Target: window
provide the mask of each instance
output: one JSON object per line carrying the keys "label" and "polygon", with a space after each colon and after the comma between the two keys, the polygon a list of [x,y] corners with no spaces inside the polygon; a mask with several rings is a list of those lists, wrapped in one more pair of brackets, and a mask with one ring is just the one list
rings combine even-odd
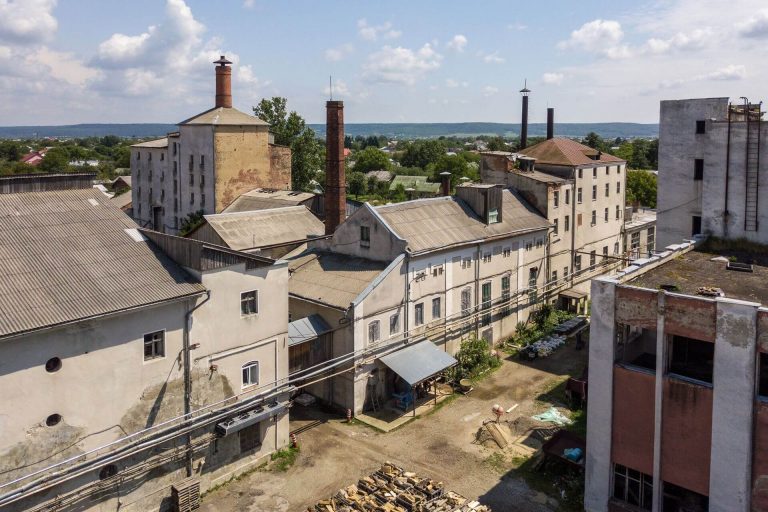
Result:
{"label": "window", "polygon": [[461,310],[463,316],[467,316],[470,312],[472,307],[471,298],[471,287],[465,287],[461,292]]}
{"label": "window", "polygon": [[596,225],[596,210],[592,210],[591,215],[591,224],[592,226]]}
{"label": "window", "polygon": [[250,361],[242,366],[242,387],[245,387],[259,384],[259,365],[258,361]]}
{"label": "window", "polygon": [[649,253],[651,253],[655,248],[655,229],[654,227],[650,227],[647,231],[647,248]]}
{"label": "window", "polygon": [[567,232],[570,230],[570,218],[567,214],[564,219],[564,231]]}
{"label": "window", "polygon": [[606,265],[609,261],[607,257],[608,255],[608,247],[607,245],[603,247],[602,253],[603,257],[601,263],[604,265]]}
{"label": "window", "polygon": [[648,510],[652,510],[653,494],[653,478],[650,476],[618,464],[614,464],[613,498],[617,500],[642,509]]}
{"label": "window", "polygon": [[441,299],[439,298],[433,298],[432,301],[432,317],[433,319],[437,319],[441,318]]}
{"label": "window", "polygon": [[194,204],[195,199],[194,198],[194,193],[193,191],[190,195],[190,204]]}
{"label": "window", "polygon": [[194,185],[194,176],[195,175],[191,174],[189,176],[189,185],[192,186]]}
{"label": "window", "polygon": [[694,180],[697,181],[703,180],[704,166],[704,159],[694,159]]}
{"label": "window", "polygon": [[606,207],[604,210],[604,222],[608,222],[609,220],[609,208]]}
{"label": "window", "polygon": [[367,226],[360,226],[360,247],[370,247],[370,228]]}
{"label": "window", "polygon": [[593,178],[597,178],[597,168],[592,168],[592,170]]}
{"label": "window", "polygon": [[200,155],[200,169],[203,170],[204,170],[205,166],[205,157],[204,155]]}
{"label": "window", "polygon": [[376,320],[368,323],[368,343],[374,343],[380,340],[380,320]]}
{"label": "window", "polygon": [[462,269],[466,269],[471,268],[472,261],[471,257],[467,257],[462,259],[461,267]]}
{"label": "window", "polygon": [[605,171],[606,176],[608,176],[610,173],[610,166],[606,166]]}
{"label": "window", "polygon": [[242,292],[241,295],[241,315],[246,316],[256,314],[258,313],[258,293],[257,289],[252,291]]}
{"label": "window", "polygon": [[529,269],[529,277],[528,281],[529,293],[529,297],[530,303],[535,303],[537,300],[537,287],[538,267],[533,267]]}
{"label": "window", "polygon": [[607,183],[605,185],[605,197],[609,197],[610,193],[610,185],[611,184]]}
{"label": "window", "polygon": [[161,330],[144,335],[144,360],[147,360],[164,357],[164,331]]}
{"label": "window", "polygon": [[138,152],[136,154],[136,159],[139,160],[141,159],[141,154],[142,153]]}
{"label": "window", "polygon": [[390,316],[389,323],[389,332],[390,336],[397,334],[400,330],[400,317],[399,313],[395,313]]}
{"label": "window", "polygon": [[497,223],[499,222],[498,213],[498,209],[490,209],[488,213],[488,224],[492,224]]}
{"label": "window", "polygon": [[697,120],[696,123],[696,134],[704,134],[705,132],[706,127],[705,120]]}
{"label": "window", "polygon": [[194,156],[190,154],[189,159],[189,163],[188,167],[190,171],[192,171],[194,167]]}
{"label": "window", "polygon": [[565,192],[565,204],[570,204],[570,189],[566,189]]}
{"label": "window", "polygon": [[617,241],[615,244],[614,242],[614,247],[613,254],[619,254],[619,244]]}
{"label": "window", "polygon": [[506,258],[511,256],[511,247],[504,247],[502,251],[502,257]]}
{"label": "window", "polygon": [[536,247],[539,248],[543,247],[544,243],[544,240],[542,239],[536,239]]}
{"label": "window", "polygon": [[488,263],[492,261],[492,254],[491,252],[487,252],[483,254],[482,259],[483,263]]}
{"label": "window", "polygon": [[240,452],[243,453],[258,449],[261,445],[261,423],[256,423],[245,428],[239,431],[238,434],[240,448]]}
{"label": "window", "polygon": [[577,189],[577,203],[582,203],[582,188],[580,187],[578,188]]}
{"label": "window", "polygon": [[173,164],[173,173],[174,179],[177,175],[178,169],[178,162],[174,161]]}
{"label": "window", "polygon": [[509,303],[510,295],[510,276],[503,276],[501,279],[501,295],[502,301],[504,305],[502,308],[501,313],[502,316],[508,316],[511,312]]}
{"label": "window", "polygon": [[615,214],[616,220],[619,220],[621,217],[621,212],[620,205],[616,205],[615,210]]}
{"label": "window", "polygon": [[418,326],[422,325],[424,322],[424,305],[423,303],[419,303],[415,305],[415,325]]}
{"label": "window", "polygon": [[578,213],[576,219],[576,223],[577,227],[582,225],[582,214],[580,213]]}
{"label": "window", "polygon": [[705,383],[712,383],[713,375],[714,343],[675,335],[672,338],[672,347],[671,351],[672,355],[669,371],[671,373]]}
{"label": "window", "polygon": [[617,182],[616,185],[616,193],[619,194],[621,193],[621,182]]}
{"label": "window", "polygon": [[443,274],[443,265],[437,265],[432,267],[431,272],[433,277],[437,277]]}
{"label": "window", "polygon": [[558,227],[559,221],[558,219],[554,219],[553,223],[554,225],[553,232],[554,234],[558,234]]}
{"label": "window", "polygon": [[160,160],[163,161],[164,161],[164,153],[161,153],[160,156],[161,157]]}
{"label": "window", "polygon": [[531,251],[533,248],[533,242],[531,241],[526,241],[525,244],[525,251]]}
{"label": "window", "polygon": [[581,179],[583,178],[583,169],[578,169],[578,178]]}
{"label": "window", "polygon": [[764,398],[768,398],[768,353],[759,353],[759,368],[758,373],[759,384],[758,395]]}
{"label": "window", "polygon": [[178,150],[178,143],[174,142],[173,145],[173,151],[174,157],[177,154]]}
{"label": "window", "polygon": [[152,161],[152,154],[150,151],[148,154],[148,161]]}
{"label": "window", "polygon": [[482,296],[482,310],[488,311],[482,315],[481,320],[481,326],[488,326],[491,322],[491,316],[490,309],[492,300],[491,299],[492,287],[491,282],[487,282],[482,284],[481,290]]}
{"label": "window", "polygon": [[205,195],[203,194],[201,194],[201,198],[200,205],[201,207],[205,206]]}
{"label": "window", "polygon": [[553,207],[555,208],[559,207],[559,193],[558,191],[554,191],[553,194]]}
{"label": "window", "polygon": [[596,251],[594,250],[593,249],[590,253],[590,268],[594,268],[596,264]]}
{"label": "window", "polygon": [[578,273],[579,272],[581,271],[581,255],[576,255],[574,258],[574,272]]}
{"label": "window", "polygon": [[596,201],[597,197],[597,185],[593,185],[592,188],[592,200],[595,201]]}
{"label": "window", "polygon": [[636,254],[640,247],[640,232],[635,232],[631,234],[631,242],[630,246],[633,253],[633,255],[637,256],[637,254]]}
{"label": "window", "polygon": [[556,270],[553,270],[551,276],[551,281],[552,283],[556,283],[558,279],[558,274]]}
{"label": "window", "polygon": [[563,270],[563,275],[564,279],[567,279],[569,274],[569,267],[567,266],[565,266]]}
{"label": "window", "polygon": [[692,235],[696,235],[701,234],[701,216],[692,216]]}

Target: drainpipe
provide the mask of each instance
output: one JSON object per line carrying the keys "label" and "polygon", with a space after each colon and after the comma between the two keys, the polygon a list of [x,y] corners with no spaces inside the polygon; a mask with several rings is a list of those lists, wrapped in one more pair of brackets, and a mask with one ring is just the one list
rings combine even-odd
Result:
{"label": "drainpipe", "polygon": [[729,202],[728,200],[729,182],[730,160],[731,125],[731,105],[729,102],[727,115],[728,125],[727,134],[726,157],[725,182],[724,193],[724,217],[723,234],[724,238],[728,238],[728,224],[730,215],[728,209]]}
{"label": "drainpipe", "polygon": [[409,326],[408,321],[409,313],[410,291],[410,257],[406,255],[405,262],[406,267],[405,278],[405,295],[403,316],[404,318],[403,324],[404,332],[404,343],[407,344],[409,339]]}
{"label": "drainpipe", "polygon": [[[475,299],[476,305],[474,309],[475,314],[474,316],[476,336],[479,340],[480,335],[479,330],[480,324],[479,320],[479,316],[481,304],[481,297],[479,294],[479,282],[481,258],[481,244],[479,241],[477,244],[477,250],[476,254],[477,258],[475,268]],[[487,210],[486,213],[487,216]]]}
{"label": "drainpipe", "polygon": [[[191,390],[192,384],[191,379],[190,356],[190,346],[189,335],[192,313],[204,304],[210,300],[210,290],[206,290],[206,298],[201,302],[186,312],[185,317],[183,336],[183,351],[184,387],[184,407],[185,421],[190,420],[191,406]],[[186,436],[186,471],[187,477],[191,477],[193,472],[192,467],[193,460],[192,439],[192,432],[190,431]]]}
{"label": "drainpipe", "polygon": [[[575,243],[576,221],[577,223],[576,215],[577,191],[576,182],[577,178],[574,177],[572,188],[572,203],[571,224],[569,227],[571,231],[570,267],[570,275],[571,287],[573,287],[575,271],[574,262],[575,264]],[[577,172],[575,168],[574,172],[575,176]]]}

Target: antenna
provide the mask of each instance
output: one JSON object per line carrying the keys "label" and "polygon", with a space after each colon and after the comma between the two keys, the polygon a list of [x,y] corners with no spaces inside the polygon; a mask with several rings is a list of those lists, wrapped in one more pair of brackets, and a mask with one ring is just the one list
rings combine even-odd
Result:
{"label": "antenna", "polygon": [[328,98],[332,101],[333,100],[332,77],[333,76],[329,75],[329,90],[330,98]]}

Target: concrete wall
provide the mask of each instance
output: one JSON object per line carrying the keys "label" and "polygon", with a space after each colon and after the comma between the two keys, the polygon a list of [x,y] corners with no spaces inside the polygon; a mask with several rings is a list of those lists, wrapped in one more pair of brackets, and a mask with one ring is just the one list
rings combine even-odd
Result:
{"label": "concrete wall", "polygon": [[[179,210],[177,215],[180,223],[190,214],[202,210],[204,214],[217,213],[214,194],[218,193],[217,178],[218,156],[215,152],[214,137],[214,127],[209,125],[181,125],[179,142],[178,159],[179,177],[178,181],[179,191]],[[204,168],[199,164],[204,156]],[[192,158],[192,167],[190,170],[190,158]],[[205,196],[205,204],[203,204],[203,196]],[[204,187],[199,185],[204,181]]]}
{"label": "concrete wall", "polygon": [[[379,261],[391,261],[405,251],[405,241],[393,234],[382,222],[370,205],[366,204],[357,210],[343,223],[336,229],[331,240],[322,242],[328,247],[332,247],[333,252]],[[360,226],[368,226],[371,242],[367,245],[360,242]]]}
{"label": "concrete wall", "polygon": [[655,377],[652,373],[618,366],[614,366],[613,420],[611,449],[613,462],[636,470],[648,475],[653,475],[654,431]]}
{"label": "concrete wall", "polygon": [[[169,160],[167,148],[131,147],[131,170],[133,187],[131,191],[134,217],[141,226],[152,227],[154,222],[153,207],[163,207],[165,212],[167,203],[172,197],[167,190],[163,194],[169,177],[168,170],[172,164]],[[173,226],[168,226],[167,219],[161,216],[160,220],[164,224],[155,228],[160,231]]]}

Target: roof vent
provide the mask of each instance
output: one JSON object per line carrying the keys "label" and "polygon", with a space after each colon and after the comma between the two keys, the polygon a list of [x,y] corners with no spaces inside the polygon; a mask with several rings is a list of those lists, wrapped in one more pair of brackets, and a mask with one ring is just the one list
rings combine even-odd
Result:
{"label": "roof vent", "polygon": [[726,265],[726,269],[736,271],[753,273],[753,268],[751,264],[745,263],[733,262],[729,261]]}

